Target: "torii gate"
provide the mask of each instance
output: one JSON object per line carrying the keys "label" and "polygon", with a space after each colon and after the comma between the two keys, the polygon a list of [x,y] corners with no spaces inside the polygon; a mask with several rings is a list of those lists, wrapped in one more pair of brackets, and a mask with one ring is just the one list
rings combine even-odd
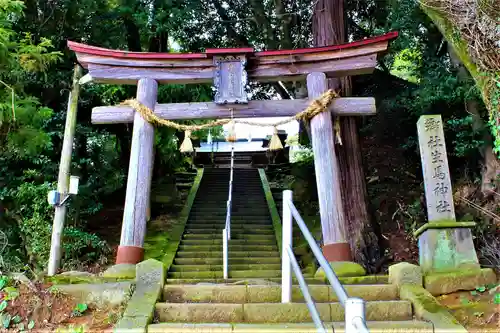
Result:
{"label": "torii gate", "polygon": [[[162,53],[132,52],[106,49],[68,41],[68,47],[75,52],[79,63],[89,71],[81,81],[91,80],[98,83],[137,84],[137,100],[154,111],[159,117],[170,120],[212,118],[228,118],[232,108],[236,118],[292,116],[305,109],[311,100],[316,98],[327,90],[327,77],[338,77],[372,73],[375,67],[378,55],[387,50],[389,41],[397,37],[397,32],[346,44],[313,48],[256,52],[252,48],[208,49],[203,53]],[[91,120],[95,124],[134,123],[121,237],[116,263],[137,263],[143,260],[147,218],[147,209],[150,198],[153,158],[154,127],[128,106],[107,106],[93,108]],[[323,237],[323,252],[328,261],[351,261],[351,254],[346,232],[347,228],[341,197],[339,169],[335,150],[331,115],[326,111],[312,118],[310,123]],[[247,78],[262,82],[307,80],[308,95],[309,99],[248,101],[245,89]],[[157,84],[189,84],[213,82],[217,90],[214,103],[185,103],[157,104]],[[338,98],[330,105],[330,112],[340,116],[374,115],[376,111],[374,98]]]}

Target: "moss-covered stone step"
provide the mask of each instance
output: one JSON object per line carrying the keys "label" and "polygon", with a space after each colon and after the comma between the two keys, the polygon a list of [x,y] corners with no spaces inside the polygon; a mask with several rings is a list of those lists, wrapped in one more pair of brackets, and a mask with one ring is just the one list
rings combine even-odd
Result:
{"label": "moss-covered stone step", "polygon": [[[280,257],[261,257],[263,258],[255,257],[245,257],[241,258],[229,258],[229,265],[238,264],[279,264],[281,261]],[[174,258],[174,264],[181,265],[194,265],[198,264],[219,265],[223,263],[221,258]]]}
{"label": "moss-covered stone step", "polygon": [[[249,303],[277,303],[281,302],[281,286],[262,285],[165,285],[163,295],[163,300],[170,303],[236,303],[240,304]],[[367,301],[398,300],[398,288],[393,285],[344,285],[346,291],[350,297],[359,297]],[[329,285],[310,285],[309,290],[315,302],[321,303],[338,302],[338,297]],[[304,299],[299,286],[292,286],[292,302],[304,303]]]}
{"label": "moss-covered stone step", "polygon": [[[268,225],[257,226],[251,225],[241,225],[236,226],[231,224],[231,231],[238,233],[254,232],[273,233],[274,235],[274,230],[270,224]],[[185,227],[185,232],[192,233],[200,232],[202,233],[206,230],[210,230],[210,232],[221,232],[225,228],[225,224],[221,223],[217,225],[211,224],[201,225],[194,227],[189,225]]]}
{"label": "moss-covered stone step", "polygon": [[[247,245],[229,244],[229,251],[277,251],[278,249],[276,245]],[[212,245],[180,245],[179,250],[184,251],[198,251],[201,253],[213,251],[222,251],[222,244],[214,244]]]}
{"label": "moss-covered stone step", "polygon": [[[172,265],[170,268],[170,272],[206,271],[223,271],[223,265]],[[281,270],[281,264],[232,264],[229,269],[238,271],[243,270]]]}
{"label": "moss-covered stone step", "polygon": [[[241,220],[245,219],[249,221],[253,221],[253,220],[257,221],[262,220],[269,217],[269,214],[265,212],[258,212],[240,211],[236,211],[233,209],[231,213],[231,218],[235,218],[237,220]],[[219,210],[217,211],[213,210],[199,211],[191,212],[190,218],[197,218],[202,217],[214,219],[222,217],[226,218],[227,210],[225,209],[223,210]]]}
{"label": "moss-covered stone step", "polygon": [[[271,251],[233,251],[229,253],[229,258],[239,258],[252,256],[259,257],[275,257],[279,258],[279,253]],[[207,258],[222,258],[222,251],[214,251],[205,253],[195,252],[180,251],[177,253],[177,257],[182,258],[198,258],[202,257]]]}
{"label": "moss-covered stone step", "polygon": [[[235,239],[233,238],[230,240],[231,244],[245,245],[260,245],[258,244],[267,245],[275,245],[277,240],[265,239],[267,240],[257,239]],[[181,244],[185,245],[189,244],[196,245],[222,244],[222,233],[219,237],[211,239],[182,239]]]}
{"label": "moss-covered stone step", "polygon": [[[189,223],[196,222],[195,224],[213,223],[214,224],[220,223],[222,220],[225,224],[225,219],[226,215],[224,214],[218,216],[214,215],[204,214],[196,214],[189,217]],[[252,224],[270,224],[269,216],[263,216],[259,217],[255,216],[250,217],[242,215],[234,215],[234,213],[231,217],[231,223],[240,224],[244,223],[245,224],[250,222]]]}
{"label": "moss-covered stone step", "polygon": [[[199,279],[195,278],[191,279],[181,278],[183,279],[169,278],[166,281],[167,284],[196,284],[201,282],[206,283],[228,284],[232,283],[245,284],[256,284],[252,281],[245,283],[245,279],[235,278],[226,280],[222,279],[204,278]],[[339,279],[342,284],[346,285],[373,284],[388,284],[388,275],[376,275],[374,276],[352,277],[340,277]],[[322,279],[317,279],[307,274],[304,274],[306,283],[309,285],[323,285],[328,284]],[[266,283],[259,281],[259,285],[270,284],[281,284],[281,278],[265,278]],[[297,280],[293,278],[293,284],[297,284]]]}
{"label": "moss-covered stone step", "polygon": [[[212,333],[216,332],[221,333],[311,333],[317,333],[317,329],[315,325],[311,323],[296,323],[274,324],[248,324],[238,323],[234,324],[224,323],[204,323],[196,324],[192,323],[188,324],[184,323],[161,323],[159,324],[153,324],[148,326],[148,333]],[[432,323],[421,321],[407,320],[409,321],[368,321],[367,325],[370,332],[379,333],[434,333],[434,328]],[[342,322],[323,323],[328,333],[345,333],[345,324]]]}
{"label": "moss-covered stone step", "polygon": [[[219,207],[225,207],[226,202],[228,198],[227,194],[222,195],[207,195],[204,197],[199,197],[200,201],[200,205],[206,206]],[[259,195],[259,198],[251,197],[247,197],[245,201],[243,202],[239,200],[232,204],[242,204],[246,203],[250,206],[254,206],[265,205],[267,204],[265,199],[263,195]],[[208,190],[209,192],[212,190]]]}
{"label": "moss-covered stone step", "polygon": [[[259,205],[250,205],[245,203],[241,204],[236,204],[233,200],[232,211],[241,211],[250,213],[254,212],[255,213],[265,213],[268,208],[263,205],[257,204]],[[192,208],[191,212],[221,211],[225,212],[228,208],[224,205],[199,205]]]}
{"label": "moss-covered stone step", "polygon": [[[230,278],[274,278],[281,277],[281,270],[250,270],[234,271],[230,269],[228,274]],[[173,278],[202,278],[223,279],[223,274],[222,269],[221,271],[210,271],[176,272],[168,271],[168,277]]]}
{"label": "moss-covered stone step", "polygon": [[[254,223],[250,224],[235,224],[231,223],[232,230],[244,230],[251,229],[274,230],[271,223],[257,224]],[[211,223],[188,223],[186,226],[186,230],[193,230],[209,228],[222,229],[225,227],[225,222],[221,222]]]}
{"label": "moss-covered stone step", "polygon": [[[274,234],[255,234],[237,233],[232,230],[231,236],[231,240],[272,240],[276,241],[276,238]],[[199,240],[208,239],[212,239],[220,237],[222,240],[222,234],[216,233],[186,233],[183,235],[183,239],[201,239]]]}
{"label": "moss-covered stone step", "polygon": [[[161,322],[207,323],[207,322],[220,323],[307,323],[313,322],[309,310],[305,303],[256,303],[238,304],[216,303],[156,303],[156,314]],[[366,320],[412,320],[412,310],[411,303],[407,301],[367,301],[366,306]],[[316,306],[322,321],[344,321],[344,309],[340,303],[334,303],[317,303]]]}
{"label": "moss-covered stone step", "polygon": [[[260,229],[254,228],[256,229],[249,228],[245,229],[237,228],[231,228],[231,231],[237,234],[242,233],[244,233],[250,235],[254,234],[263,235],[267,235],[271,234],[271,235],[275,236],[274,230],[270,229]],[[185,233],[186,234],[208,234],[212,235],[215,234],[219,235],[221,233],[223,229],[221,228],[214,228],[198,229],[194,229],[186,228]]]}
{"label": "moss-covered stone step", "polygon": [[[165,284],[173,284],[177,285],[182,284],[189,284],[187,285],[202,283],[222,284],[255,285],[277,285],[281,283],[281,278],[248,279],[242,278],[217,279],[215,278],[190,278],[192,279],[184,278],[174,278],[168,277]],[[308,277],[304,279],[308,285],[323,285],[326,283],[322,280],[319,280],[312,277]],[[293,279],[293,284],[298,286],[297,280]]]}
{"label": "moss-covered stone step", "polygon": [[[231,240],[239,240],[237,239],[244,240],[272,240],[276,241],[276,237],[275,235],[257,234],[250,234],[236,233],[232,232],[231,235]],[[201,240],[206,239],[212,239],[216,237],[214,236],[220,236],[221,240],[222,239],[222,235],[214,234],[192,234],[186,233],[183,235],[183,239],[190,239],[192,240],[197,239]]]}

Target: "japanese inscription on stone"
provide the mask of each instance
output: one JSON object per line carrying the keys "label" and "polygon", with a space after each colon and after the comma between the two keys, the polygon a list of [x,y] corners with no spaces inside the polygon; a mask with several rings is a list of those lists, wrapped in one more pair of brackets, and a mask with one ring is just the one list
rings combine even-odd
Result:
{"label": "japanese inscription on stone", "polygon": [[215,103],[219,104],[234,103],[248,103],[247,95],[245,89],[247,82],[247,74],[245,70],[246,59],[244,55],[239,55],[237,56],[228,56],[214,57],[214,62],[217,68],[214,79],[214,85],[216,90]]}
{"label": "japanese inscription on stone", "polygon": [[453,196],[447,158],[441,115],[426,115],[421,116],[417,124],[421,159],[425,190],[428,218],[429,222],[444,220],[455,220],[455,216],[453,200]]}

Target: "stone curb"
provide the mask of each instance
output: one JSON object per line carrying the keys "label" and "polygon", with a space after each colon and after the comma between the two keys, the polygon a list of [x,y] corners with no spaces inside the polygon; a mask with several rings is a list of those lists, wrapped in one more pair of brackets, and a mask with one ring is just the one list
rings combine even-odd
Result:
{"label": "stone curb", "polygon": [[418,319],[431,322],[434,326],[434,332],[443,332],[466,333],[468,332],[445,307],[440,304],[427,290],[420,286],[407,284],[405,284],[400,287],[400,298],[411,302],[413,306],[414,312]]}
{"label": "stone curb", "polygon": [[128,303],[127,307],[122,317],[114,328],[114,332],[119,333],[145,333],[147,330],[147,326],[151,323],[153,316],[156,303],[160,297],[165,279],[165,269],[162,262],[153,259],[149,259],[136,265],[136,289]]}
{"label": "stone curb", "polygon": [[440,295],[462,290],[475,290],[476,287],[484,285],[491,284],[496,282],[496,275],[490,267],[485,269],[475,270],[469,270],[445,273],[438,273],[426,275],[424,278],[424,283],[425,289],[429,291],[433,295]]}

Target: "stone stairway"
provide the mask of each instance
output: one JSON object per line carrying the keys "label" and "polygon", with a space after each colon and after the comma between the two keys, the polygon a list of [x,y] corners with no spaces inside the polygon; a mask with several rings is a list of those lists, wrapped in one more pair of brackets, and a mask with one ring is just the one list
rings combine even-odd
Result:
{"label": "stone stairway", "polygon": [[[155,322],[148,326],[147,332],[165,333],[170,332],[268,332],[317,332],[299,287],[294,285],[292,289],[292,303],[282,305],[280,279],[281,271],[280,256],[258,173],[256,169],[236,169],[234,176],[232,238],[229,243],[229,279],[224,281],[222,270],[222,230],[225,224],[225,215],[229,176],[229,169],[206,169],[181,242],[173,264],[170,268],[160,301],[155,305]],[[360,297],[365,300],[368,325],[372,332],[434,332],[432,323],[414,320],[411,302],[399,300],[398,287],[387,283],[387,276],[370,277],[340,278],[347,292],[352,297]],[[313,299],[328,332],[344,332],[344,311],[334,292],[321,280],[306,276]]]}
{"label": "stone stairway", "polygon": [[[229,281],[224,282],[235,282],[244,279],[274,279],[279,280],[281,273],[280,256],[266,201],[264,195],[259,175],[256,169],[234,169],[232,218],[231,223],[232,238],[229,242]],[[222,249],[222,231],[225,225],[226,209],[226,202],[228,198],[229,176],[229,169],[221,168],[206,168],[181,242],[173,264],[168,273],[167,284],[210,282],[223,282]]]}

